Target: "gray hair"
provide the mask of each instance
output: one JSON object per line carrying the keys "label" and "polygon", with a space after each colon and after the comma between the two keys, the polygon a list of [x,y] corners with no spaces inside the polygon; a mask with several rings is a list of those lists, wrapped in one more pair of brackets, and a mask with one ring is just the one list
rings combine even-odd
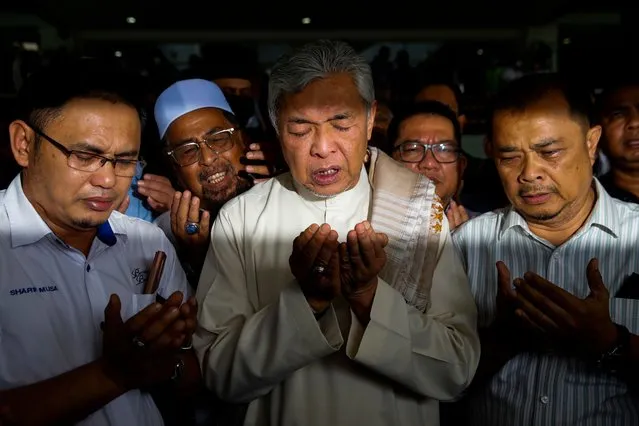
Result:
{"label": "gray hair", "polygon": [[315,80],[326,78],[329,74],[346,73],[351,75],[365,106],[368,115],[375,98],[374,87],[371,68],[365,59],[361,56],[348,44],[340,41],[326,40],[320,40],[305,45],[299,49],[280,58],[272,69],[269,80],[268,111],[271,122],[278,134],[278,116],[282,100],[285,95],[298,93]]}

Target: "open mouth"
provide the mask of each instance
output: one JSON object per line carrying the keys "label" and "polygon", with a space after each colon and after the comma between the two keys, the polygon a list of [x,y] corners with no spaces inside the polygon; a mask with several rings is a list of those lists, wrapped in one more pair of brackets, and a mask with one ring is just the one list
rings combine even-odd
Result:
{"label": "open mouth", "polygon": [[213,185],[218,184],[224,180],[227,174],[224,170],[223,172],[218,172],[211,175],[206,178],[206,180],[207,184],[211,184]]}
{"label": "open mouth", "polygon": [[340,167],[326,167],[328,168],[323,168],[315,170],[312,174],[312,178],[315,183],[319,185],[329,185],[337,181],[339,177],[340,171]]}

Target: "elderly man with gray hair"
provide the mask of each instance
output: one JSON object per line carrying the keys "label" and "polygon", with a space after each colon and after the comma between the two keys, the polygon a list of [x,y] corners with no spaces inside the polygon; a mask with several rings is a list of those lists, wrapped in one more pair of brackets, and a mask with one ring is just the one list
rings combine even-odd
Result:
{"label": "elderly man with gray hair", "polygon": [[411,172],[374,148],[366,149],[373,127],[376,106],[370,67],[350,46],[341,42],[319,41],[305,46],[278,61],[271,74],[269,108],[290,172],[257,186],[226,204],[217,216],[197,295],[200,306],[199,326],[194,341],[206,383],[223,401],[248,403],[244,425],[366,426],[439,425],[438,400],[454,400],[472,380],[479,360],[479,342],[476,330],[476,310],[462,266],[454,251],[442,207],[428,178]]}

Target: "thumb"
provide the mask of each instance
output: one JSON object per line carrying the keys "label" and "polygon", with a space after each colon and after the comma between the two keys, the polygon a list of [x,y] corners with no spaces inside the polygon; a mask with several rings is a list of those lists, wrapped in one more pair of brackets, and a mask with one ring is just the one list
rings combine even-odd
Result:
{"label": "thumb", "polygon": [[512,288],[512,283],[510,271],[506,265],[503,261],[498,261],[496,265],[497,270],[498,274],[498,284],[499,292],[504,294],[513,296],[514,292]]}
{"label": "thumb", "polygon": [[386,247],[388,245],[389,241],[387,234],[378,232],[376,232],[376,237],[380,243],[381,243],[382,247]]}
{"label": "thumb", "polygon": [[112,294],[107,305],[105,309],[105,323],[107,324],[114,325],[123,324],[123,322],[120,314],[121,310],[121,303],[119,298],[117,294]]}
{"label": "thumb", "polygon": [[608,298],[609,296],[608,291],[603,281],[601,274],[598,267],[598,259],[594,258],[590,260],[587,266],[587,272],[586,270],[588,284],[592,295],[596,298]]}

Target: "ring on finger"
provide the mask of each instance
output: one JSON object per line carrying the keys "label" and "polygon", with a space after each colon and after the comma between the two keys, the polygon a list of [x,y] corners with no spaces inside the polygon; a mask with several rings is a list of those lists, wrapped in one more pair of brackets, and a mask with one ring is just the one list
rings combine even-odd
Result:
{"label": "ring on finger", "polygon": [[185,232],[189,235],[193,235],[198,233],[200,229],[200,227],[198,223],[192,222],[187,222],[185,226]]}
{"label": "ring on finger", "polygon": [[321,275],[326,271],[326,267],[323,265],[317,265],[313,267],[313,273],[317,275]]}
{"label": "ring on finger", "polygon": [[132,340],[133,344],[137,347],[141,349],[145,347],[146,345],[138,336],[134,336]]}

